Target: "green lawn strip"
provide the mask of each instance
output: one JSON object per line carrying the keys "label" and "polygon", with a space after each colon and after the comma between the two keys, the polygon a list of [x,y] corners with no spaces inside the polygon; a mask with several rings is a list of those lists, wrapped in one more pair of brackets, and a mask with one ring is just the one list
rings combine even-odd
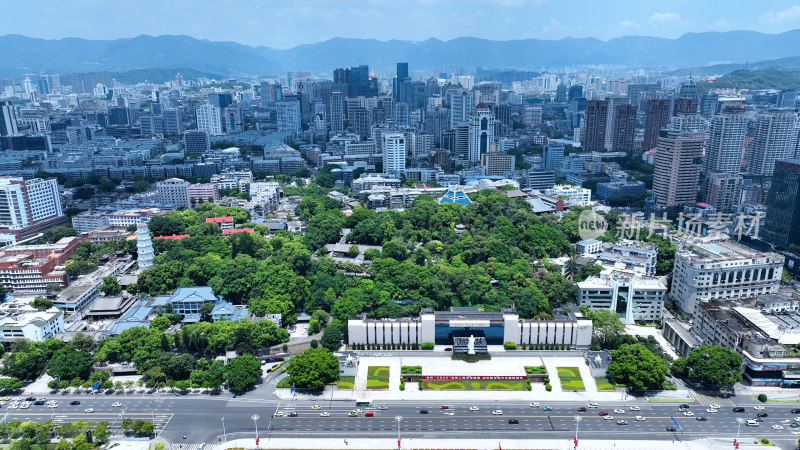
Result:
{"label": "green lawn strip", "polygon": [[382,390],[387,390],[389,386],[389,384],[388,380],[367,379],[367,386],[366,384],[367,389]]}
{"label": "green lawn strip", "polygon": [[429,380],[424,382],[424,388],[444,390],[527,390],[525,382],[521,380],[517,381],[495,380],[470,380],[460,381],[456,380],[440,381]]}
{"label": "green lawn strip", "polygon": [[527,374],[545,374],[547,373],[546,369],[544,365],[540,365],[542,366],[525,366],[524,368]]}
{"label": "green lawn strip", "polygon": [[658,402],[684,402],[688,400],[693,400],[689,397],[683,398],[665,398],[651,397],[647,397],[648,402],[649,401]]}
{"label": "green lawn strip", "polygon": [[355,376],[341,376],[336,386],[340,389],[354,389],[355,380]]}
{"label": "green lawn strip", "polygon": [[582,379],[578,367],[558,367],[557,370],[559,378],[561,382],[562,390],[585,390],[585,386]]}
{"label": "green lawn strip", "polygon": [[795,403],[800,402],[800,399],[770,399],[768,398],[767,402],[784,403]]}
{"label": "green lawn strip", "polygon": [[390,370],[389,366],[368,366],[368,377],[383,377],[388,378],[390,374]]}
{"label": "green lawn strip", "polygon": [[401,373],[404,374],[421,374],[422,372],[422,367],[420,366],[402,366],[401,369]]}
{"label": "green lawn strip", "polygon": [[597,389],[600,391],[611,391],[615,390],[615,386],[605,377],[595,377],[595,380],[597,385]]}

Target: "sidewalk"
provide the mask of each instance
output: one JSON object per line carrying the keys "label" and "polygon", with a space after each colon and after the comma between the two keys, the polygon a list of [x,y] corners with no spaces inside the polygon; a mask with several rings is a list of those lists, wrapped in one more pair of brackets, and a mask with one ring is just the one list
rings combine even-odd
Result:
{"label": "sidewalk", "polygon": [[[500,448],[521,450],[526,449],[571,450],[575,447],[571,439],[551,440],[540,439],[534,440],[516,439],[428,439],[408,438],[401,441],[401,449],[492,449],[496,450]],[[283,438],[267,440],[261,438],[259,444],[259,449],[381,449],[391,450],[397,448],[397,438],[356,439],[321,438],[291,439]],[[635,440],[601,440],[579,439],[579,449],[584,450],[617,449],[622,450],[640,450],[644,448],[651,450],[689,449],[694,450],[727,450],[733,447],[729,441],[703,439],[692,441],[677,441],[667,440],[659,441],[649,440],[645,441]],[[254,439],[236,439],[215,447],[206,447],[213,450],[238,449],[256,449]],[[741,448],[756,448],[757,444],[743,443]]]}

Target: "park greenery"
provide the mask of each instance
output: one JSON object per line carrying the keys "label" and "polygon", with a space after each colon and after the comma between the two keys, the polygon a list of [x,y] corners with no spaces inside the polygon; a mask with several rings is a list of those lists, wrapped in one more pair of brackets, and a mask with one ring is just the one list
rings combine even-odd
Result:
{"label": "park greenery", "polygon": [[336,356],[329,350],[325,348],[313,348],[305,351],[301,354],[293,357],[287,370],[289,380],[285,382],[298,388],[317,389],[321,389],[324,385],[334,383],[337,381],[339,373],[339,362]]}
{"label": "park greenery", "polygon": [[691,350],[688,357],[680,357],[673,363],[672,368],[675,373],[702,383],[719,387],[724,386],[730,386],[742,380],[741,368],[742,364],[742,357],[734,351],[724,347],[709,345],[703,345]]}

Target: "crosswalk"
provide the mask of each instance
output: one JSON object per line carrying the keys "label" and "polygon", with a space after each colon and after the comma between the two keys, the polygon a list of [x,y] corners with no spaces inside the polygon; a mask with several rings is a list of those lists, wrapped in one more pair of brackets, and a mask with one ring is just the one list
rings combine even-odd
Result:
{"label": "crosswalk", "polygon": [[175,444],[172,445],[172,449],[178,448],[176,449],[181,450],[204,450],[207,444],[203,443],[190,443],[186,444],[179,444],[175,445]]}
{"label": "crosswalk", "polygon": [[695,392],[693,395],[698,403],[705,406],[713,404],[717,404],[723,406],[736,406],[732,399],[720,398]]}
{"label": "crosswalk", "polygon": [[[76,417],[75,415],[61,414],[54,414],[52,418],[53,422],[58,426],[64,424],[73,422],[77,420],[84,420],[93,419],[97,421],[105,421],[109,423],[109,431],[113,433],[121,433],[122,420],[125,416],[116,415],[112,417],[102,414],[88,418],[82,415],[82,417]],[[155,435],[158,435],[167,425],[174,414],[156,414],[146,415],[136,414],[138,415],[134,418],[153,422]]]}

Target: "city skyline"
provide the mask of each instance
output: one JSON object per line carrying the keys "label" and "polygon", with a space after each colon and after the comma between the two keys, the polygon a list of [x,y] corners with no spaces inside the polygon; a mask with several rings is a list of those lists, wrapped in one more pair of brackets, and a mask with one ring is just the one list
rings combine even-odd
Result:
{"label": "city skyline", "polygon": [[[32,4],[14,0],[6,2],[0,26],[6,34],[18,34],[45,39],[80,38],[95,40],[128,38],[140,35],[185,35],[215,41],[231,41],[249,45],[283,49],[325,41],[336,37],[387,40],[404,40],[420,42],[432,38],[446,41],[460,37],[474,37],[498,41],[535,38],[548,40],[589,37],[605,41],[624,36],[641,36],[676,38],[684,34],[717,31],[751,30],[774,34],[800,28],[800,4],[783,0],[771,2],[769,8],[757,3],[731,0],[723,10],[707,4],[679,0],[666,5],[649,2],[616,1],[611,3],[584,4],[580,9],[565,10],[559,3],[548,0],[494,0],[486,4],[469,0],[458,8],[428,0],[418,0],[397,4],[376,0],[365,2],[331,2],[319,0],[284,6],[272,1],[238,2],[188,2],[183,0],[164,3],[147,0],[138,3],[122,2],[111,10],[98,0],[82,0],[83,9],[50,0]],[[102,11],[102,14],[86,15],[85,10]]]}

